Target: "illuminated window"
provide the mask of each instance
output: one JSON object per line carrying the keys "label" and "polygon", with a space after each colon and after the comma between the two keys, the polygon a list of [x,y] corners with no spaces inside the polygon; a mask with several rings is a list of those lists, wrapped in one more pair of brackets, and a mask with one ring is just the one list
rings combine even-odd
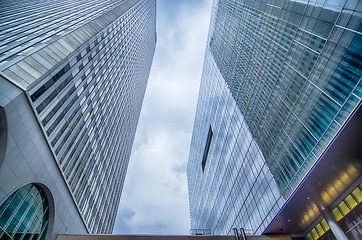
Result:
{"label": "illuminated window", "polygon": [[324,234],[324,230],[321,225],[322,224],[317,224],[315,228],[320,236]]}
{"label": "illuminated window", "polygon": [[[345,216],[355,207],[362,201],[362,193],[358,186],[347,197],[338,204],[338,206],[333,209],[332,212],[334,216],[336,221],[340,220]],[[325,219],[323,219],[304,237],[307,239],[317,239],[320,237],[314,238],[318,235],[321,236],[330,229],[330,228]]]}
{"label": "illuminated window", "polygon": [[358,201],[356,202],[361,202],[362,200],[362,192],[358,187],[352,192],[352,196]]}
{"label": "illuminated window", "polygon": [[306,236],[305,238],[308,240],[313,240],[318,239],[326,232],[330,229],[330,228],[325,219],[322,219]]}
{"label": "illuminated window", "polygon": [[336,220],[338,221],[343,218],[343,215],[341,213],[338,208],[334,208],[336,209],[333,209],[333,214]]}
{"label": "illuminated window", "polygon": [[356,200],[350,195],[348,195],[345,200],[345,201],[350,209],[353,209],[357,204]]}
{"label": "illuminated window", "polygon": [[342,201],[338,206],[338,207],[340,211],[343,215],[346,215],[350,210],[344,201]]}
{"label": "illuminated window", "polygon": [[324,218],[320,223],[324,230],[327,231],[331,228],[329,226],[325,219]]}
{"label": "illuminated window", "polygon": [[312,235],[311,237],[311,233],[308,233],[305,238],[307,239],[305,240],[313,240]]}
{"label": "illuminated window", "polygon": [[315,240],[319,238],[319,236],[316,230],[313,228],[311,232],[312,238]]}

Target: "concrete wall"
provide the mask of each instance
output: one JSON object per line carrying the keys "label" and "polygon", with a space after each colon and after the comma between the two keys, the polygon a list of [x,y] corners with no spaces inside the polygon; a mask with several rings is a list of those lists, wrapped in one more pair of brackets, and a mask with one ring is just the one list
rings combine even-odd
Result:
{"label": "concrete wall", "polygon": [[48,224],[46,239],[55,239],[58,233],[87,233],[86,228],[80,216],[65,182],[37,121],[24,92],[17,87],[0,76],[0,164],[0,205],[7,199],[7,197],[19,188],[30,183],[35,183],[42,187],[46,194],[49,201],[49,226]]}

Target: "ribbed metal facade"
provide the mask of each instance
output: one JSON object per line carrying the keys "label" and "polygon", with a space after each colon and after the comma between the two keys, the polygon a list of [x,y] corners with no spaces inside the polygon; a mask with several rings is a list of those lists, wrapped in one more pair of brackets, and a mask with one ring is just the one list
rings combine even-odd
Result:
{"label": "ribbed metal facade", "polygon": [[88,230],[93,233],[110,233],[113,227],[143,99],[156,44],[156,0],[48,1],[38,1],[4,1],[0,3],[1,18],[0,47],[0,70],[2,76],[25,91],[49,145],[61,170]]}
{"label": "ribbed metal facade", "polygon": [[[192,228],[210,229],[213,234],[232,234],[231,227],[244,227],[257,234],[262,233],[317,159],[321,156],[327,145],[354,109],[362,100],[361,71],[362,49],[361,22],[362,4],[357,1],[264,1],[220,0],[214,3],[212,18],[189,159],[188,172]],[[213,131],[213,139],[209,142],[206,164],[202,165],[209,128]]]}

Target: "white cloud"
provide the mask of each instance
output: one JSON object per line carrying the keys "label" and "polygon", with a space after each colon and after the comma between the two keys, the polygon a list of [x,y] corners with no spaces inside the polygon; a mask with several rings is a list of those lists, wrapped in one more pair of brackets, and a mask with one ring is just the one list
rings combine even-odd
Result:
{"label": "white cloud", "polygon": [[158,10],[158,41],[154,60],[142,110],[133,150],[130,162],[114,232],[120,234],[134,233],[173,234],[188,234],[190,227],[187,188],[186,170],[194,116],[200,79],[211,9],[211,1],[206,1],[202,4],[191,5],[191,2],[185,1],[179,9],[173,10],[171,15],[161,11],[167,11],[160,6]]}

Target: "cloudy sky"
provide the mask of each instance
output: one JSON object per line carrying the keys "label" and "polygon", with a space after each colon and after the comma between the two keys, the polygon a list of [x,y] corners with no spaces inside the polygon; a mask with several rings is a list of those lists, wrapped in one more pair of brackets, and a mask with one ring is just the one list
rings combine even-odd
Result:
{"label": "cloudy sky", "polygon": [[190,229],[187,186],[186,169],[195,111],[210,18],[212,0],[157,0],[157,30],[158,40],[155,55],[146,93],[130,162],[116,222],[114,229],[114,234],[188,234]]}

